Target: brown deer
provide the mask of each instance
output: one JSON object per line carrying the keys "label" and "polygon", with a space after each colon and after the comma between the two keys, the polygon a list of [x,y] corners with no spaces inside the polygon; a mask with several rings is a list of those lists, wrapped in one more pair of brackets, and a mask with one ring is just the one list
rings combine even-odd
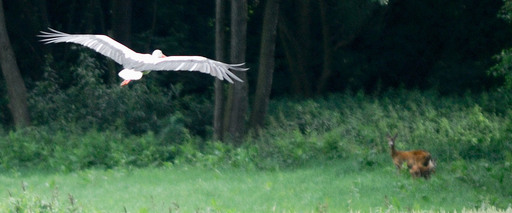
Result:
{"label": "brown deer", "polygon": [[402,167],[403,163],[406,163],[410,174],[414,177],[423,177],[426,179],[430,178],[431,173],[435,172],[436,165],[432,158],[430,153],[426,151],[422,150],[404,151],[399,151],[395,149],[395,141],[397,137],[397,133],[392,137],[388,135],[387,137],[391,151],[391,156],[396,167],[399,172]]}
{"label": "brown deer", "polygon": [[428,163],[426,166],[421,163],[417,163],[413,165],[413,166],[409,168],[409,171],[412,176],[416,178],[419,177],[424,177],[425,179],[429,179],[432,173],[435,173],[435,169],[436,165],[434,160],[431,157],[428,161]]}

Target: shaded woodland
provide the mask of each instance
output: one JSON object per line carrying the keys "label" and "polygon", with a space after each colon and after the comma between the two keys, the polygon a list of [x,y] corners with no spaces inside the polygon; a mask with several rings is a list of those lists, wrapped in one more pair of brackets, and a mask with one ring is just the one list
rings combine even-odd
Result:
{"label": "shaded woodland", "polygon": [[[0,123],[2,128],[7,129],[17,126],[74,124],[78,128],[119,128],[133,134],[156,131],[180,118],[193,133],[203,136],[239,138],[252,129],[264,126],[269,100],[275,98],[295,98],[300,99],[350,91],[362,91],[369,94],[377,94],[392,88],[411,90],[432,90],[444,95],[455,95],[470,92],[480,92],[501,88],[506,81],[507,70],[490,75],[489,70],[508,54],[501,52],[512,45],[512,32],[503,9],[504,1],[498,0],[487,1],[467,0],[442,1],[438,0],[417,1],[395,0],[386,1],[358,0],[337,1],[333,0],[261,0],[206,1],[162,0],[137,1],[129,0],[90,1],[72,0],[21,0],[3,2],[4,25],[0,25],[0,40],[3,74],[0,78]],[[231,63],[245,62],[250,71],[237,73],[246,83],[232,85],[217,81],[209,75],[184,72],[155,73],[127,88],[119,88],[120,79],[116,76],[121,66],[89,49],[69,44],[45,45],[38,41],[37,34],[48,27],[68,33],[83,33],[106,34],[138,52],[148,53],[157,48],[167,55],[200,55]]]}

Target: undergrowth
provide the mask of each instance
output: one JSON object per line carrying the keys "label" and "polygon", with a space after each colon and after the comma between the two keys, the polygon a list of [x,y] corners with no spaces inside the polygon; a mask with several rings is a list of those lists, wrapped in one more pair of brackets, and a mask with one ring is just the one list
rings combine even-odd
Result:
{"label": "undergrowth", "polygon": [[67,201],[62,203],[61,197],[58,190],[54,190],[51,197],[47,198],[39,195],[26,189],[24,183],[22,183],[22,191],[18,192],[9,192],[9,197],[8,202],[2,202],[0,205],[0,209],[2,212],[15,213],[23,212],[40,213],[46,212],[51,213],[71,213],[94,212],[91,209],[85,208],[80,204],[77,201],[71,194],[67,194]]}
{"label": "undergrowth", "polygon": [[392,91],[376,96],[369,96],[361,93],[351,94],[336,94],[323,98],[304,100],[283,99],[271,102],[269,115],[265,129],[257,133],[250,133],[241,147],[235,147],[194,134],[188,129],[189,118],[178,111],[159,119],[158,131],[149,131],[139,134],[134,134],[116,122],[109,128],[95,128],[94,121],[89,128],[84,128],[83,124],[65,121],[61,124],[40,125],[16,131],[1,131],[0,138],[1,165],[5,167],[32,166],[51,168],[64,167],[71,170],[97,166],[110,168],[124,165],[143,166],[166,163],[199,162],[206,164],[229,164],[262,168],[297,166],[314,159],[340,159],[355,155],[369,156],[388,152],[385,135],[398,133],[397,149],[426,149],[433,153],[434,157],[439,161],[470,160],[483,160],[491,162],[510,162],[512,158],[512,112],[508,108],[512,103],[512,95],[497,92],[488,94],[473,95],[469,94],[461,97],[441,97],[433,93],[409,91]]}

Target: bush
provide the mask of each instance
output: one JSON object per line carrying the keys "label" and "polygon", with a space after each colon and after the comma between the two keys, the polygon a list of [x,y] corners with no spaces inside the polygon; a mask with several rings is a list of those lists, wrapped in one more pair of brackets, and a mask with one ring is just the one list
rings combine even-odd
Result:
{"label": "bush", "polygon": [[[57,108],[43,108],[53,106],[39,103],[41,117],[51,120],[51,124],[2,134],[0,138],[0,163],[5,167],[30,166],[71,170],[93,167],[141,166],[190,163],[209,167],[228,166],[267,169],[276,169],[300,166],[316,160],[341,160],[353,157],[358,158],[362,168],[380,165],[381,159],[388,155],[389,151],[385,135],[398,133],[397,148],[405,150],[416,149],[427,149],[439,163],[461,160],[473,161],[482,159],[491,162],[503,162],[511,154],[512,112],[506,110],[511,104],[511,95],[499,92],[449,97],[440,97],[438,93],[396,90],[377,95],[367,95],[363,93],[334,94],[329,96],[304,101],[284,99],[271,102],[266,128],[257,133],[251,133],[241,147],[236,147],[200,137],[188,127],[192,124],[199,125],[206,122],[189,114],[203,114],[210,102],[200,101],[192,97],[185,98],[187,105],[179,104],[176,113],[160,113],[160,97],[150,95],[138,100],[139,104],[122,95],[116,95],[126,104],[112,103],[119,110],[103,114],[101,109],[110,110],[102,102],[110,99],[93,98],[94,105],[87,105],[86,101],[75,100],[89,107],[82,106],[77,114],[84,110],[83,114],[77,115],[72,112],[73,107],[66,105],[67,101],[57,102]],[[130,90],[100,89],[100,98],[106,90],[110,95],[148,91],[151,87],[134,85]],[[128,116],[115,118],[114,114],[123,112]],[[197,110],[193,113],[185,108],[193,108]],[[86,117],[97,110],[101,112]],[[43,115],[46,110],[54,112]],[[200,128],[209,129],[208,124]],[[134,121],[142,118],[141,122]],[[47,95],[53,98],[58,96]]]}
{"label": "bush", "polygon": [[154,86],[146,80],[135,83],[128,88],[122,88],[117,85],[108,85],[103,83],[102,77],[105,68],[101,67],[98,62],[85,53],[81,53],[77,65],[66,70],[73,74],[71,79],[58,75],[57,71],[47,66],[45,74],[45,80],[38,82],[30,94],[29,101],[31,116],[35,125],[52,125],[59,129],[71,126],[85,130],[95,128],[100,131],[105,130],[121,130],[140,135],[149,131],[155,131],[161,127],[160,120],[172,114],[177,106],[171,102],[177,92]]}
{"label": "bush", "polygon": [[[0,138],[0,164],[5,168],[28,167],[33,167],[45,169],[56,169],[66,171],[78,170],[92,167],[109,168],[124,166],[150,166],[161,165],[167,162],[172,162],[179,153],[176,148],[178,144],[159,139],[152,132],[139,136],[128,135],[117,132],[109,131],[99,132],[95,130],[90,130],[86,132],[73,131],[71,132],[55,131],[45,128],[30,128],[12,132],[7,135]],[[182,143],[193,143],[192,140],[199,139],[191,137],[185,132],[182,138],[190,138]]]}
{"label": "bush", "polygon": [[[389,152],[385,135],[398,133],[399,137],[397,143],[398,149],[425,149],[431,152],[436,159],[443,161],[462,159],[470,160],[485,159],[494,162],[503,160],[512,146],[510,139],[512,122],[511,112],[507,109],[511,104],[511,95],[503,92],[483,93],[478,95],[468,94],[462,96],[444,97],[432,92],[424,92],[398,90],[386,92],[377,96],[369,96],[362,93],[352,94],[334,94],[327,97],[304,101],[280,100],[272,103],[267,130],[261,138],[267,146],[279,144],[283,141],[292,149],[301,147],[293,142],[297,136],[297,132],[301,133],[306,141],[315,146],[308,147],[307,152],[312,152],[312,158],[326,157],[333,158],[345,158],[352,155],[383,154]],[[267,149],[275,151],[275,147]],[[287,153],[294,153],[290,149]]]}

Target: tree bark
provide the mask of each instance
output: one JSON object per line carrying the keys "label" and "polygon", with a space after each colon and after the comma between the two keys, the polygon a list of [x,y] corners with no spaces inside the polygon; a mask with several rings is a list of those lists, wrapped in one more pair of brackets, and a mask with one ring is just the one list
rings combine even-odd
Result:
{"label": "tree bark", "polygon": [[148,41],[146,43],[144,50],[145,52],[149,52],[151,51],[150,47],[151,49],[153,42],[153,36],[154,36],[157,25],[158,6],[158,2],[159,1],[155,0],[153,2],[152,16],[151,21],[151,27],[149,31]]}
{"label": "tree bark", "polygon": [[113,35],[115,39],[126,46],[131,47],[131,27],[132,5],[132,0],[113,0],[112,15],[112,25]]}
{"label": "tree bark", "polygon": [[309,77],[308,72],[312,66],[311,65],[311,49],[310,14],[310,0],[301,0],[296,2],[299,6],[293,6],[299,8],[292,8],[299,11],[297,17],[294,18],[286,17],[284,13],[279,15],[279,25],[278,27],[279,37],[282,42],[284,52],[288,62],[292,84],[293,93],[308,97],[312,94],[311,78]]}
{"label": "tree bark", "polygon": [[92,16],[91,19],[90,23],[89,21],[87,29],[89,29],[93,32],[90,33],[94,33],[98,30],[101,32],[106,32],[106,26],[104,17],[105,17],[104,11],[102,7],[101,2],[100,0],[90,0],[88,6],[90,8],[89,11],[88,16]]}
{"label": "tree bark", "polygon": [[330,77],[332,72],[332,55],[333,49],[331,39],[331,32],[330,27],[328,23],[327,10],[327,3],[323,0],[319,0],[319,6],[322,31],[323,56],[323,70],[321,75],[319,81],[317,89],[317,94],[320,94],[325,91]]}
{"label": "tree bark", "polygon": [[307,73],[316,72],[312,65],[312,43],[313,39],[311,27],[312,21],[312,0],[297,0],[299,13],[297,21],[298,25],[295,26],[297,30],[298,34],[294,35],[294,36],[298,37],[299,46],[300,48],[298,52],[297,64],[301,67],[299,67],[300,72],[298,73],[300,76],[303,93],[303,95],[308,97],[312,95],[312,91],[313,89],[311,83],[310,83],[312,75]]}
{"label": "tree bark", "polygon": [[[112,5],[112,18],[111,16],[112,24],[112,35],[114,39],[128,47],[131,47],[131,34],[132,0],[113,0]],[[109,67],[108,79],[109,83],[117,82],[117,73],[118,69],[115,67],[119,67],[113,61],[109,61],[108,67]]]}
{"label": "tree bark", "polygon": [[8,106],[12,115],[15,126],[18,128],[25,126],[30,125],[30,121],[28,109],[26,88],[18,67],[16,60],[15,55],[11,46],[6,27],[3,5],[2,1],[0,1],[0,60],[2,72],[7,86],[9,102]]}
{"label": "tree bark", "polygon": [[259,68],[255,98],[250,119],[250,127],[253,129],[258,129],[263,126],[267,112],[272,85],[275,60],[275,53],[276,35],[279,12],[279,6],[280,0],[267,0],[264,13],[263,22],[261,43]]}
{"label": "tree bark", "polygon": [[329,17],[330,13],[330,8],[333,8],[332,1],[324,0],[319,0],[319,8],[322,31],[322,44],[323,48],[322,65],[323,67],[322,72],[317,84],[318,86],[316,92],[318,94],[324,93],[328,88],[333,72],[333,59],[336,51],[349,45],[359,36],[370,22],[372,18],[376,15],[375,10],[380,6],[376,2],[355,0],[345,1],[343,3],[343,9],[339,11],[346,15],[340,17],[344,20],[341,24],[337,24]]}
{"label": "tree bark", "polygon": [[[225,61],[226,50],[225,49],[226,34],[225,30],[226,24],[225,10],[226,6],[226,0],[216,0],[216,12],[215,35],[215,56],[216,60],[221,61]],[[224,126],[224,97],[224,93],[223,82],[215,77],[214,87],[215,93],[214,119],[213,123],[214,133],[214,139],[219,140],[223,140]]]}
{"label": "tree bark", "polygon": [[44,27],[46,27],[50,26],[49,19],[48,15],[47,4],[46,0],[38,0],[37,2],[38,8],[40,12],[39,17],[41,18],[41,22]]}
{"label": "tree bark", "polygon": [[[248,87],[247,76],[245,72],[236,72],[237,76],[245,82],[236,82],[230,86],[229,93],[228,102],[226,107],[225,116],[227,116],[227,131],[235,144],[240,144],[245,132],[245,119],[248,106]],[[245,63],[247,33],[247,17],[248,13],[247,0],[231,0],[231,18],[230,59],[231,63]]]}

